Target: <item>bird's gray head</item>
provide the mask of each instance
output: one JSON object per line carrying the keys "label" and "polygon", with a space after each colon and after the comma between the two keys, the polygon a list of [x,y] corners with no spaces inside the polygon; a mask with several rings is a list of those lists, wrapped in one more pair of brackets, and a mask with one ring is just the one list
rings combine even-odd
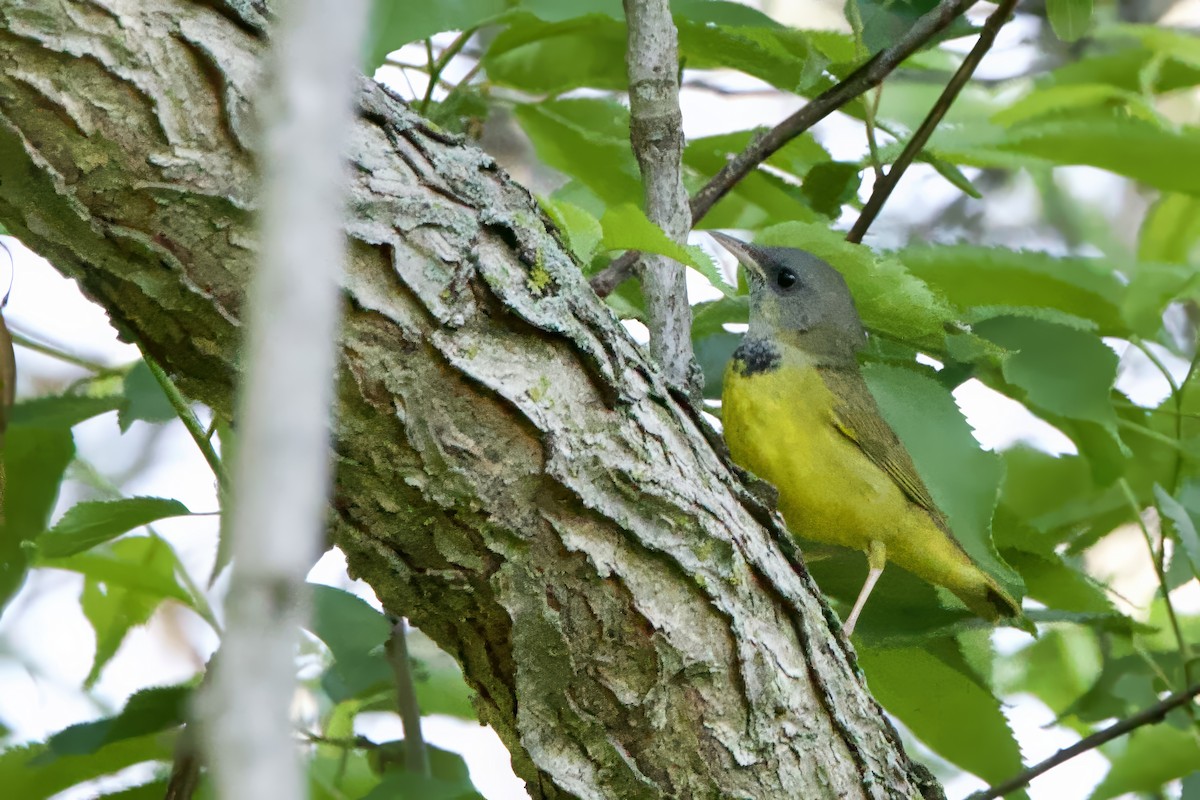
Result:
{"label": "bird's gray head", "polygon": [[750,288],[750,335],[771,338],[795,335],[802,347],[815,355],[850,356],[865,345],[865,332],[848,288],[842,275],[825,261],[803,250],[783,247],[767,247],[746,243],[723,234],[710,232],[715,239],[733,254],[746,269]]}

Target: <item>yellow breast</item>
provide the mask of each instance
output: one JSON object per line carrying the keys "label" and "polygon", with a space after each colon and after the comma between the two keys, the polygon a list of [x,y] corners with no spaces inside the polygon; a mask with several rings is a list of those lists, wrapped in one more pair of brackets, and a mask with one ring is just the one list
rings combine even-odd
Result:
{"label": "yellow breast", "polygon": [[723,393],[723,416],[726,438],[735,462],[776,486],[780,493],[780,509],[792,533],[807,539],[865,550],[872,539],[889,544],[915,527],[932,526],[925,514],[907,501],[900,488],[861,451],[857,445],[838,431],[834,417],[834,400],[808,356],[796,348],[781,344],[777,349],[777,365],[771,368],[747,369],[743,362],[732,361],[725,374]]}

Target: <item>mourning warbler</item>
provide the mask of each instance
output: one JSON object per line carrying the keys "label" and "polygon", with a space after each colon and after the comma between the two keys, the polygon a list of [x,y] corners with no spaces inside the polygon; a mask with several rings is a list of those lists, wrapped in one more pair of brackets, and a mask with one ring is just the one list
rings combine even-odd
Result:
{"label": "mourning warbler", "polygon": [[865,551],[868,561],[869,575],[843,627],[849,635],[888,560],[929,582],[949,589],[974,613],[989,620],[1021,614],[1018,604],[988,575],[977,566],[957,542],[897,436],[882,417],[859,368],[855,354],[865,345],[866,333],[842,275],[821,259],[798,249],[755,246],[716,232],[711,234],[745,266],[750,286],[750,327],[725,371],[722,412],[726,439],[735,462],[777,487],[780,509],[790,530],[799,537]]}

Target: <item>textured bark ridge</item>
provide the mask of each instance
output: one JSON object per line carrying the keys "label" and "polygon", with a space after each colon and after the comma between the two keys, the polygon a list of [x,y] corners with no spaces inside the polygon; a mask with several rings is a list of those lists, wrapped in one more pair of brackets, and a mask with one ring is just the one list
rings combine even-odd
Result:
{"label": "textured bark ridge", "polygon": [[[918,796],[922,781],[861,681],[808,576],[792,568],[775,545],[776,521],[757,513],[689,410],[672,397],[641,352],[592,293],[532,199],[478,150],[428,128],[384,88],[363,79],[352,153],[351,258],[345,278],[334,534],[356,573],[369,581],[390,611],[407,616],[461,661],[483,719],[497,728],[534,797],[893,798]],[[258,3],[173,0],[0,0],[0,221],[103,304],[120,330],[161,361],[193,396],[226,413],[237,365],[241,292],[255,258],[252,108],[265,44]]]}

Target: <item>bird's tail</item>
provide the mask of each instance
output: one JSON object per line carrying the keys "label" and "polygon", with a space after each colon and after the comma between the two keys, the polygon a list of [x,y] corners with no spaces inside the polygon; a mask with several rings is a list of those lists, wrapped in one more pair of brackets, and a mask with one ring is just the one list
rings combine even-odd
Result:
{"label": "bird's tail", "polygon": [[1002,619],[1011,619],[1020,627],[1028,629],[1030,624],[1023,614],[1020,604],[991,577],[978,568],[979,579],[967,585],[951,586],[952,591],[973,612],[979,616],[993,622]]}

